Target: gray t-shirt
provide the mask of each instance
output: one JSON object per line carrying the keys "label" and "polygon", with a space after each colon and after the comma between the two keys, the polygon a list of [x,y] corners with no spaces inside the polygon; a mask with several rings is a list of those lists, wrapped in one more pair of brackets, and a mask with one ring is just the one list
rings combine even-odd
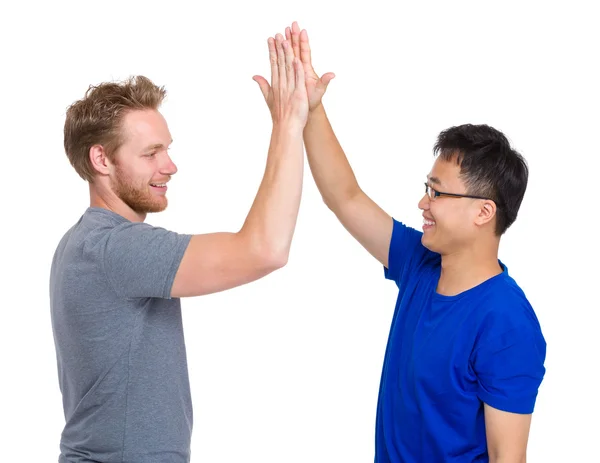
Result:
{"label": "gray t-shirt", "polygon": [[190,461],[190,444],[193,418],[180,304],[180,299],[170,297],[172,283],[191,236],[179,234],[143,223],[132,222],[117,214],[101,208],[88,208],[81,218],[62,238],[54,255],[50,278],[50,299],[52,323],[66,424],[61,437],[59,463],[99,462],[104,463],[181,463]]}

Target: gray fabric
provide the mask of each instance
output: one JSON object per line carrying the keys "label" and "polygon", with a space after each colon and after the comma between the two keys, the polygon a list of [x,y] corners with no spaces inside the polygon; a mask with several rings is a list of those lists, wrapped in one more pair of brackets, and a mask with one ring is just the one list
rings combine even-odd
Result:
{"label": "gray fabric", "polygon": [[59,463],[99,462],[104,463],[172,463],[189,462],[193,418],[180,304],[180,299],[169,297],[172,283],[191,236],[179,234],[143,223],[134,223],[110,211],[99,208],[88,208],[81,218],[61,239],[53,259],[50,278],[50,299],[52,323],[66,424],[61,437]]}

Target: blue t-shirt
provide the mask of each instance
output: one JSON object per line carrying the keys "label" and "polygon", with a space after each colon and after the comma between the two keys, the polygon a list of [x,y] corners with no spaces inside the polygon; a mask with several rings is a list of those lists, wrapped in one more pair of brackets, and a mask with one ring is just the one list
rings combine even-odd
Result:
{"label": "blue t-shirt", "polygon": [[441,271],[441,257],[421,244],[422,233],[395,220],[385,277],[396,282],[399,292],[386,350],[379,395],[376,425],[376,463],[488,462],[483,403],[504,411],[525,414],[533,413],[537,393],[545,372],[544,365],[546,346],[536,315],[523,292],[501,263],[504,272],[457,296],[444,296],[435,292]]}

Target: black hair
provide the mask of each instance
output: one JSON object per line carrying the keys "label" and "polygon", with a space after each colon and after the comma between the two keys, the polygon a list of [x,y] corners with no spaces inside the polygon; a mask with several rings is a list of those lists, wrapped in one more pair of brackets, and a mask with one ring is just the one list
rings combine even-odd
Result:
{"label": "black hair", "polygon": [[455,160],[460,167],[460,174],[468,190],[468,194],[486,197],[494,201],[497,206],[495,231],[498,236],[502,235],[516,219],[522,201],[526,190],[528,179],[528,167],[524,158],[515,150],[511,147],[509,141],[503,133],[487,125],[478,125],[466,124],[449,128],[441,132],[438,137],[433,149],[435,155],[446,161]]}

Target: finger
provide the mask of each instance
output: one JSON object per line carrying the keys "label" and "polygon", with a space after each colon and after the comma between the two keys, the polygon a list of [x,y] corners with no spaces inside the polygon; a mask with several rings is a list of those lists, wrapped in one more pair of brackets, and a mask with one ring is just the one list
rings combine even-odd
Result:
{"label": "finger", "polygon": [[291,31],[290,27],[286,27],[285,32],[285,36],[286,40],[291,41]]}
{"label": "finger", "polygon": [[302,64],[299,58],[295,57],[294,60],[294,68],[296,77],[295,82],[296,89],[302,89],[305,94],[306,90],[305,81],[304,69]]}
{"label": "finger", "polygon": [[330,81],[334,78],[335,78],[335,74],[330,72],[325,74],[321,77],[321,81],[324,87],[326,88],[329,84]]}
{"label": "finger", "polygon": [[297,22],[298,21],[294,21],[292,24],[291,29],[292,29],[292,33],[295,33],[300,34],[300,30],[301,31]]}
{"label": "finger", "polygon": [[287,81],[285,61],[285,56],[283,48],[283,36],[278,33],[275,38],[277,54],[277,59],[279,82],[279,89],[287,88]]}
{"label": "finger", "polygon": [[293,22],[291,30],[291,37],[293,52],[294,50],[294,55],[300,59],[300,30],[298,25],[297,22]]}
{"label": "finger", "polygon": [[269,37],[268,42],[269,54],[271,70],[271,86],[278,87],[279,75],[278,64],[276,48],[275,41],[272,37]]}
{"label": "finger", "polygon": [[300,33],[300,46],[299,44],[300,52],[300,58],[303,64],[312,66],[311,57],[311,52],[309,42],[308,35],[306,30],[302,30]]}
{"label": "finger", "polygon": [[266,101],[268,100],[268,98],[270,87],[267,81],[264,77],[256,75],[257,76],[253,76],[253,80],[258,83],[260,89]]}
{"label": "finger", "polygon": [[292,88],[295,87],[295,74],[293,64],[294,60],[294,56],[293,51],[291,45],[286,39],[283,43],[284,53],[285,53],[286,69],[286,76],[288,88]]}

